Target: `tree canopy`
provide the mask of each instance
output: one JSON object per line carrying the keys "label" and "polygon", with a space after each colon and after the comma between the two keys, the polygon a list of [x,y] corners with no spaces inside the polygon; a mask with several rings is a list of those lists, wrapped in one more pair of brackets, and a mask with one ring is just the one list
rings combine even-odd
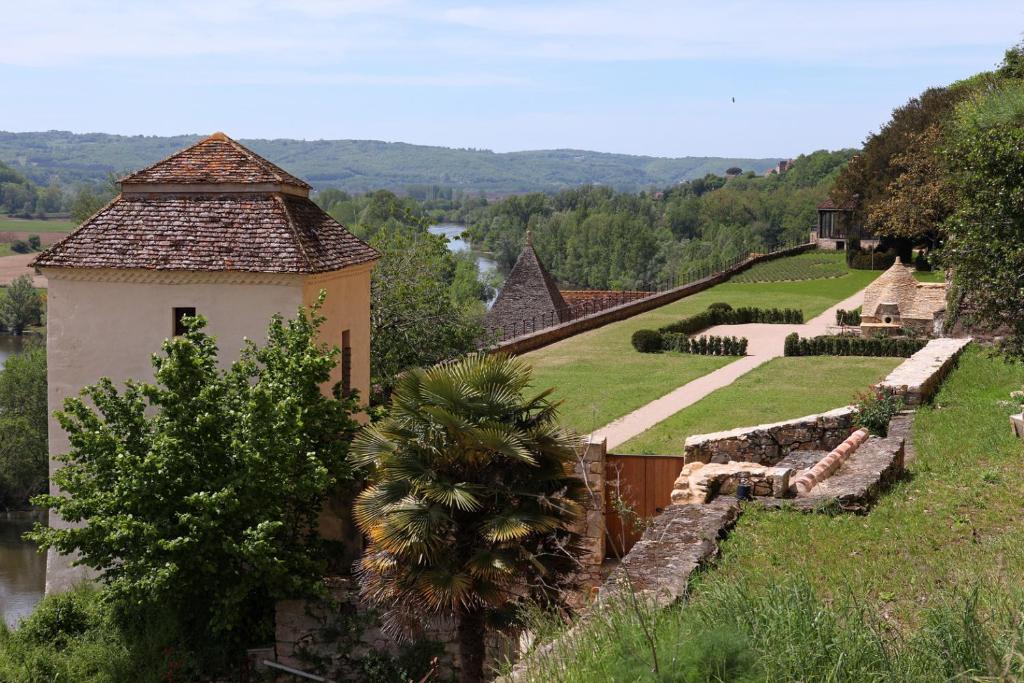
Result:
{"label": "tree canopy", "polygon": [[130,610],[157,609],[174,620],[196,649],[237,657],[238,649],[271,636],[273,600],[316,594],[327,566],[327,550],[318,533],[318,514],[329,494],[355,480],[347,455],[349,439],[355,430],[355,399],[324,396],[320,386],[328,380],[339,350],[322,347],[316,340],[321,319],[315,309],[286,322],[278,316],[271,321],[265,346],[249,343],[229,368],[219,369],[216,341],[205,333],[202,317],[187,320],[188,333],[164,342],[162,353],[154,356],[155,382],[128,381],[121,391],[107,378],[83,390],[81,398],[69,398],[57,416],[71,445],[52,481],[67,495],[42,495],[33,502],[50,508],[74,526],[67,528],[36,526],[33,539],[64,554],[78,553],[81,563],[98,570],[111,598]]}

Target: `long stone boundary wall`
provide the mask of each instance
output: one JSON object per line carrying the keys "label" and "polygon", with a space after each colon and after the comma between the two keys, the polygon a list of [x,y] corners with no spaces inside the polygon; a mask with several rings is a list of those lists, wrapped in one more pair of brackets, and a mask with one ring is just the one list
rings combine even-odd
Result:
{"label": "long stone boundary wall", "polygon": [[491,353],[506,353],[515,355],[538,349],[589,330],[632,317],[710,288],[721,283],[759,263],[812,250],[816,245],[808,243],[767,254],[759,254],[721,272],[685,285],[641,299],[621,304],[571,321],[523,335],[495,345],[487,350]]}
{"label": "long stone boundary wall", "polygon": [[945,338],[934,339],[896,368],[875,387],[877,392],[901,396],[908,407],[915,407],[927,402],[934,396],[945,377],[956,364],[959,356],[972,339],[968,337],[963,339]]}

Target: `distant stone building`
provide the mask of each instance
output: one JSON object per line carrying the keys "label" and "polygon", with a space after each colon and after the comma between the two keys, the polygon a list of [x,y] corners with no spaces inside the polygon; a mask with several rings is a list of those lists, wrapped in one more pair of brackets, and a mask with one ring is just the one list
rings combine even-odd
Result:
{"label": "distant stone building", "polygon": [[866,335],[893,334],[907,328],[920,335],[937,336],[942,334],[946,308],[946,285],[942,283],[920,283],[913,276],[912,271],[897,258],[893,266],[880,276],[866,289],[861,314],[861,330]]}
{"label": "distant stone building", "polygon": [[486,324],[489,333],[501,339],[507,339],[557,324],[568,319],[568,307],[555,282],[544,266],[533,247],[531,235],[528,231],[526,244],[487,315]]}
{"label": "distant stone building", "polygon": [[[152,380],[151,356],[166,338],[183,333],[182,320],[186,315],[203,314],[226,362],[237,359],[245,338],[263,340],[272,314],[294,315],[300,305],[311,305],[326,290],[321,341],[341,348],[342,356],[329,381],[368,397],[370,374],[370,275],[378,254],[309,200],[310,186],[219,132],[180,152],[121,180],[121,193],[70,235],[41,254],[34,264],[48,279],[48,404],[51,414],[84,387],[106,376],[119,383],[129,379]],[[63,590],[84,574],[51,549],[47,562],[47,592]],[[49,426],[50,474],[60,465],[53,459],[70,449],[67,435],[52,417]],[[330,538],[351,541],[344,512],[323,517],[321,531]],[[66,524],[51,512],[50,526]]]}
{"label": "distant stone building", "polygon": [[878,238],[866,231],[860,223],[856,221],[854,209],[855,205],[851,202],[840,205],[834,203],[830,198],[817,206],[818,216],[818,222],[810,237],[811,242],[816,243],[820,249],[844,251],[848,248],[851,239],[858,239],[861,249],[875,249],[879,244]]}

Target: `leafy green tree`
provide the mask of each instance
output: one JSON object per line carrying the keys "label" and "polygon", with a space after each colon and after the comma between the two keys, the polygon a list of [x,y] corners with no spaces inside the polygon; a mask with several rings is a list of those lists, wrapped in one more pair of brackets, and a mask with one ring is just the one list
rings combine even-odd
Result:
{"label": "leafy green tree", "polygon": [[957,299],[976,322],[993,328],[1006,327],[1013,332],[1006,345],[1016,356],[1024,356],[1024,249],[1024,136],[1024,84],[1018,82],[1006,84],[978,99],[964,102],[957,110],[950,135],[947,162],[956,196],[956,210],[946,224],[947,237],[942,256],[943,263],[953,269]]}
{"label": "leafy green tree", "polygon": [[34,251],[39,251],[41,248],[41,239],[39,235],[34,234],[29,236],[27,241],[30,247]]}
{"label": "leafy green tree", "polygon": [[357,428],[350,414],[357,408],[353,398],[332,398],[321,393],[340,352],[317,343],[317,331],[322,321],[315,307],[286,322],[276,315],[269,324],[267,345],[248,344],[228,369],[219,369],[216,341],[205,333],[203,318],[189,319],[187,334],[164,342],[162,354],[154,355],[155,383],[129,381],[121,391],[107,378],[85,389],[81,398],[69,398],[58,418],[69,437],[71,447],[53,481],[66,495],[36,497],[34,502],[51,508],[74,526],[70,528],[35,527],[32,538],[65,554],[80,553],[80,562],[99,571],[112,599],[129,609],[156,609],[173,618],[197,649],[212,649],[209,658],[237,656],[239,647],[271,638],[273,600],[316,594],[328,562],[324,543],[318,535],[317,517],[329,494],[352,483],[354,475],[347,458],[350,438]]}
{"label": "leafy green tree", "polygon": [[40,324],[43,308],[42,298],[33,285],[31,276],[25,274],[15,279],[4,291],[0,298],[0,326],[11,334],[20,335],[30,326]]}
{"label": "leafy green tree", "polygon": [[363,592],[370,601],[387,609],[391,627],[420,623],[424,615],[441,615],[456,620],[461,666],[460,680],[466,683],[482,681],[486,634],[491,624],[507,623],[529,587],[537,597],[553,598],[551,592],[572,566],[577,549],[570,527],[582,512],[583,482],[570,474],[579,440],[557,424],[557,405],[548,400],[549,391],[526,397],[533,373],[521,359],[475,354],[462,360],[408,373],[398,381],[387,417],[363,429],[353,444],[353,453],[360,463],[373,467],[370,486],[357,497],[355,520],[370,541],[358,566]]}
{"label": "leafy green tree", "polygon": [[26,508],[31,497],[45,492],[48,479],[48,419],[46,365],[46,350],[41,344],[34,343],[22,352],[9,357],[0,371],[0,507]]}
{"label": "leafy green tree", "polygon": [[373,274],[371,286],[371,372],[373,384],[386,395],[400,373],[410,368],[429,365],[460,356],[473,349],[483,332],[479,318],[470,309],[456,304],[450,289],[456,270],[455,260],[441,237],[407,229],[384,227],[371,242],[382,254]]}

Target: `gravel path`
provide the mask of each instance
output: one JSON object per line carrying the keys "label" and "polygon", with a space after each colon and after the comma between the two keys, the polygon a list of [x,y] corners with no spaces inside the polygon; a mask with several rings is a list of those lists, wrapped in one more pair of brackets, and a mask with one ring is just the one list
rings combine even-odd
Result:
{"label": "gravel path", "polygon": [[695,403],[717,389],[727,386],[738,378],[771,359],[783,355],[785,337],[795,331],[801,336],[814,336],[826,334],[830,328],[835,326],[835,312],[839,309],[855,309],[863,303],[863,290],[850,297],[836,304],[808,322],[799,325],[765,324],[726,325],[713,327],[700,334],[745,337],[749,340],[748,355],[688,383],[597,430],[590,435],[591,440],[607,439],[607,448],[612,449],[645,431],[683,409]]}

